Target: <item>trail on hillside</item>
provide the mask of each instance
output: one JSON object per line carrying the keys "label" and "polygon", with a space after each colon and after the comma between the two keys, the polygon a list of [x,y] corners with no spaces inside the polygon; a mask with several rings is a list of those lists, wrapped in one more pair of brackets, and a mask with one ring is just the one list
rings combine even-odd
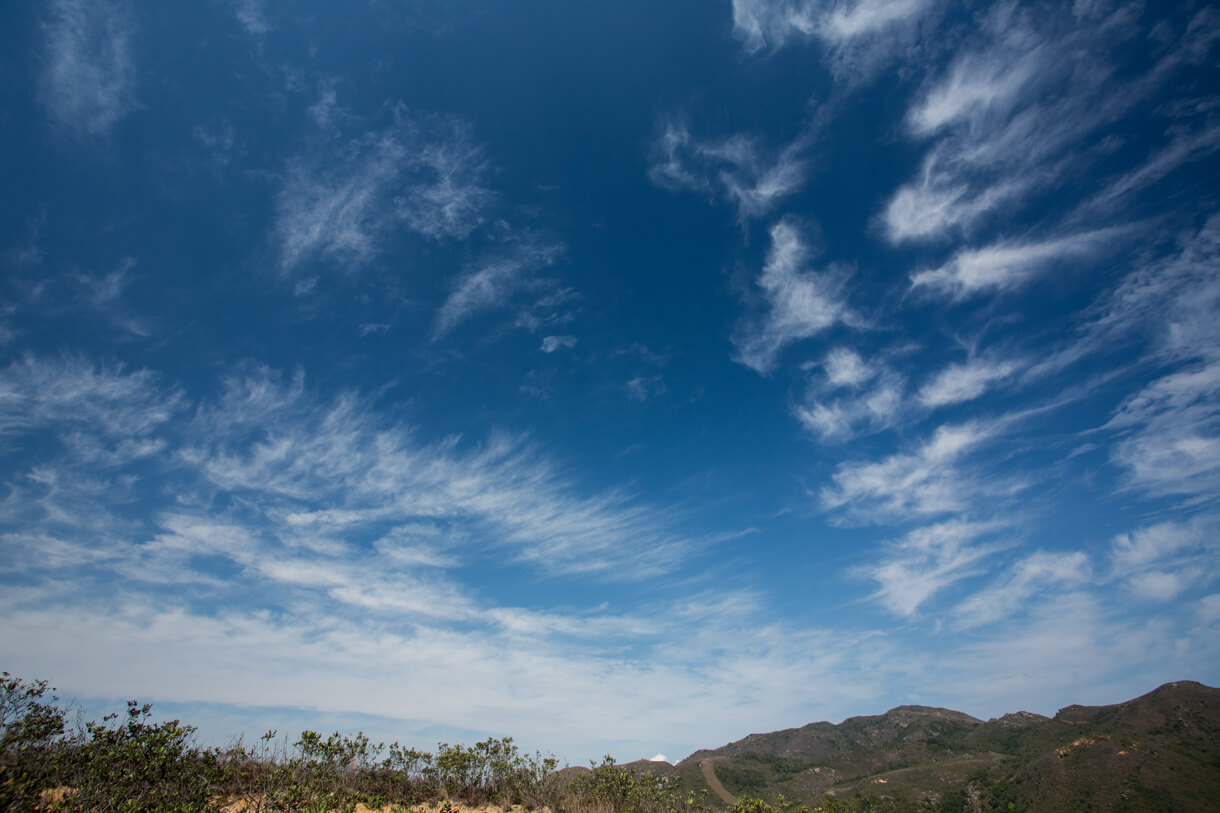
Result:
{"label": "trail on hillside", "polygon": [[700,767],[704,780],[716,795],[724,802],[731,805],[737,801],[736,797],[729,793],[717,777],[714,770],[714,758],[700,761]]}

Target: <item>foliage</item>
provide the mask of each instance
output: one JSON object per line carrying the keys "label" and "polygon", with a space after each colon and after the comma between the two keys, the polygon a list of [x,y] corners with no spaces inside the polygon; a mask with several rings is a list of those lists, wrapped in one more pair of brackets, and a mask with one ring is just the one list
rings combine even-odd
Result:
{"label": "foliage", "polygon": [[125,813],[154,810],[181,813],[218,810],[233,803],[247,813],[319,813],[323,811],[353,811],[360,802],[377,808],[388,804],[411,805],[429,801],[456,800],[473,805],[490,803],[557,810],[565,806],[553,777],[557,759],[521,753],[511,738],[490,738],[471,746],[439,744],[435,754],[395,744],[375,744],[361,732],[353,736],[305,731],[291,744],[270,730],[249,748],[240,742],[223,749],[202,749],[193,740],[195,729],[177,721],[153,722],[151,705],[130,701],[125,715],[113,714],[68,731],[67,715],[44,680],[27,683],[4,672],[0,681],[0,811],[73,810]]}
{"label": "foliage", "polygon": [[25,682],[3,671],[0,675],[0,810],[35,809],[42,792],[51,787],[54,778],[53,758],[56,744],[65,729],[65,712],[56,705],[56,699],[46,681]]}
{"label": "foliage", "polygon": [[106,715],[101,723],[86,723],[83,739],[64,744],[61,755],[65,771],[60,778],[75,791],[68,799],[70,807],[89,811],[133,813],[151,810],[180,812],[208,810],[210,806],[213,785],[220,769],[215,752],[199,750],[193,744],[194,727],[181,725],[178,720],[156,723],[150,721],[151,705],[129,701],[124,723],[114,724],[119,714]]}
{"label": "foliage", "polygon": [[678,813],[702,807],[702,803],[692,794],[683,797],[665,787],[657,778],[633,770],[618,767],[611,756],[606,755],[601,764],[591,763],[591,771],[572,780],[569,787],[569,796],[576,806],[591,811],[612,811],[616,813]]}
{"label": "foliage", "polygon": [[[727,809],[709,799],[695,762],[655,774],[616,764],[609,756],[586,771],[557,769],[556,759],[521,753],[510,737],[488,739],[470,746],[439,743],[435,752],[371,742],[362,732],[353,736],[305,731],[294,741],[269,731],[249,748],[240,742],[223,749],[201,749],[194,740],[195,729],[178,721],[154,722],[151,706],[129,701],[125,714],[110,714],[99,721],[68,726],[68,712],[45,681],[27,682],[0,672],[0,811],[190,812],[236,810],[246,813],[351,813],[359,804],[400,809],[430,802],[451,813],[455,803],[546,808],[552,813],[890,813],[918,810],[924,813],[1107,810],[1128,811],[1217,810],[1220,727],[1214,690],[1191,683],[1141,698],[1118,710],[1078,708],[1069,720],[1045,720],[1016,728],[1004,722],[981,725],[957,739],[904,738],[832,755],[816,764],[770,754],[742,754],[717,762],[717,772],[739,788],[764,776],[766,788],[741,797]],[[805,799],[798,803],[778,794],[781,782]]]}

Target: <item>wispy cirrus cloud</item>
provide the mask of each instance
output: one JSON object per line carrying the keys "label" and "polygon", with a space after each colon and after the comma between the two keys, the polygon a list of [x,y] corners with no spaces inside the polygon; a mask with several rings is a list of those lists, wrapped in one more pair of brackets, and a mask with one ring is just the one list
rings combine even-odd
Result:
{"label": "wispy cirrus cloud", "polygon": [[76,360],[49,361],[30,358],[5,368],[0,376],[0,427],[7,444],[37,431],[58,439],[37,467],[20,472],[11,508],[23,511],[41,501],[44,515],[97,515],[91,506],[120,478],[132,499],[150,500],[158,490],[156,472],[176,478],[177,506],[203,506],[233,500],[246,508],[221,513],[277,550],[306,546],[350,555],[357,551],[344,538],[408,525],[442,523],[469,536],[494,539],[524,561],[549,572],[641,578],[671,569],[695,544],[670,529],[662,517],[626,495],[609,492],[585,498],[569,491],[562,471],[523,440],[502,436],[471,452],[459,453],[452,442],[417,444],[406,429],[382,425],[358,398],[349,394],[329,403],[312,399],[300,377],[288,382],[261,368],[229,377],[223,394],[213,402],[190,405],[148,371],[107,370]]}
{"label": "wispy cirrus cloud", "polygon": [[956,253],[949,262],[937,269],[920,271],[911,275],[911,288],[925,288],[932,292],[958,299],[986,292],[1009,290],[1020,286],[1031,278],[1056,264],[1079,258],[1089,257],[1111,246],[1120,233],[1118,229],[1100,229],[1042,241],[1002,242],[977,249],[964,249]]}
{"label": "wispy cirrus cloud", "polygon": [[1024,556],[990,585],[958,604],[953,611],[959,629],[971,629],[993,623],[1024,610],[1032,598],[1044,591],[1052,589],[1060,590],[1078,588],[1092,583],[1093,576],[1087,555],[1081,551],[1063,552],[1051,552],[1038,550]]}
{"label": "wispy cirrus cloud", "polygon": [[40,82],[40,97],[53,123],[82,135],[106,136],[120,120],[138,107],[135,96],[136,70],[131,51],[135,28],[133,13],[125,2],[106,0],[55,0],[50,6],[48,18],[43,26],[44,41]]}
{"label": "wispy cirrus cloud", "polygon": [[272,31],[272,26],[267,18],[263,0],[230,0],[233,14],[246,32],[254,37],[262,37]]}
{"label": "wispy cirrus cloud", "polygon": [[1110,554],[1112,577],[1123,582],[1134,595],[1145,600],[1170,601],[1191,588],[1208,587],[1216,581],[1220,549],[1216,543],[1217,517],[1213,514],[1200,516],[1190,522],[1164,522],[1118,535],[1112,541]]}
{"label": "wispy cirrus cloud", "polygon": [[736,209],[742,226],[771,212],[781,200],[800,190],[808,173],[808,163],[804,155],[808,145],[808,136],[801,136],[785,146],[776,149],[765,147],[759,138],[739,134],[720,139],[697,139],[691,135],[686,121],[677,116],[664,119],[653,147],[648,177],[656,185],[665,189],[703,192],[721,197]]}
{"label": "wispy cirrus cloud", "polygon": [[[1105,4],[1077,16],[1056,5],[1028,9],[1004,4],[991,10],[971,36],[975,43],[964,48],[940,78],[932,82],[907,114],[908,129],[915,138],[932,140],[918,175],[895,191],[879,216],[891,243],[938,239],[976,230],[981,222],[1004,208],[1010,211],[1032,195],[1088,167],[1102,153],[1085,145],[1091,135],[1123,118],[1185,66],[1209,52],[1220,31],[1220,17],[1202,10],[1184,25],[1163,23],[1170,45],[1140,77],[1114,82],[1110,56],[1116,44],[1138,38],[1142,30],[1133,7]],[[1184,142],[1180,136],[1145,167],[1145,175],[1121,175],[1100,198],[1120,193],[1130,184],[1146,184],[1213,148],[1209,126]]]}
{"label": "wispy cirrus cloud", "polygon": [[934,408],[973,400],[983,395],[991,385],[1012,375],[1019,368],[1016,362],[1009,360],[974,359],[964,364],[951,365],[940,371],[920,389],[918,397],[923,405]]}
{"label": "wispy cirrus cloud", "polygon": [[844,273],[835,269],[816,271],[810,267],[813,253],[795,219],[784,218],[770,229],[771,244],[763,269],[756,282],[761,299],[761,312],[742,321],[735,332],[733,340],[736,349],[735,360],[762,374],[768,374],[775,366],[783,350],[793,343],[809,338],[840,324],[859,324],[860,320],[846,302],[842,281]]}
{"label": "wispy cirrus cloud", "polygon": [[877,564],[860,569],[859,573],[877,582],[879,586],[873,597],[896,615],[910,616],[935,595],[958,581],[987,572],[982,562],[1004,548],[1005,544],[995,541],[981,542],[1002,527],[994,523],[982,523],[956,519],[917,528],[899,540],[882,547]]}
{"label": "wispy cirrus cloud", "polygon": [[876,432],[888,428],[901,418],[904,404],[905,379],[880,360],[865,361],[855,350],[839,346],[828,353],[820,365],[822,377],[811,382],[804,399],[793,407],[794,414],[804,427],[819,437],[822,442],[843,442],[864,432]]}
{"label": "wispy cirrus cloud", "polygon": [[458,278],[451,292],[439,310],[433,326],[433,340],[445,337],[461,323],[479,314],[507,307],[520,291],[548,286],[535,276],[536,272],[554,264],[565,250],[559,244],[529,241],[502,255],[484,259]]}
{"label": "wispy cirrus cloud", "polygon": [[[872,523],[896,522],[952,512],[966,511],[975,500],[989,492],[987,483],[970,480],[961,470],[961,464],[970,455],[999,434],[999,427],[975,423],[940,426],[926,441],[912,451],[895,453],[875,462],[848,461],[839,465],[832,477],[833,483],[820,491],[820,503],[828,510],[842,512],[847,518]],[[1010,484],[1002,490],[1009,490],[1014,487]]]}
{"label": "wispy cirrus cloud", "polygon": [[930,0],[861,0],[830,3],[819,0],[733,0],[733,32],[748,52],[755,52],[765,48],[776,50],[793,41],[806,40],[815,37],[833,43],[842,43],[909,20],[919,14],[930,4]]}
{"label": "wispy cirrus cloud", "polygon": [[551,335],[543,338],[540,348],[544,353],[552,353],[562,349],[569,349],[573,347],[577,344],[577,340],[575,336],[567,335]]}
{"label": "wispy cirrus cloud", "polygon": [[[427,444],[376,415],[359,395],[319,398],[299,375],[288,380],[257,366],[231,374],[219,396],[190,401],[152,374],[31,358],[2,372],[6,437],[136,434],[160,442],[149,456],[101,462],[72,455],[70,441],[44,447],[35,467],[12,476],[0,508],[0,574],[21,580],[24,589],[4,592],[4,651],[24,653],[16,668],[63,678],[73,691],[151,694],[162,699],[263,704],[303,703],[341,676],[368,675],[357,663],[374,664],[379,680],[364,688],[362,678],[326,709],[418,720],[420,698],[428,698],[427,725],[512,729],[545,705],[553,716],[587,720],[587,692],[618,687],[605,721],[666,710],[668,726],[723,697],[751,706],[732,722],[745,727],[752,714],[816,714],[768,701],[816,675],[878,674],[871,660],[888,646],[876,640],[857,657],[833,642],[859,639],[842,633],[759,623],[760,601],[739,589],[705,594],[661,595],[636,612],[609,611],[594,598],[585,606],[540,608],[496,601],[494,585],[465,583],[462,569],[494,547],[506,547],[549,578],[600,580],[659,576],[693,551],[692,542],[669,528],[673,516],[614,491],[580,496],[568,475],[523,441],[502,437],[462,452],[456,439]],[[504,695],[483,693],[477,714],[468,705],[478,684],[511,664],[486,652],[511,653],[530,674],[511,679]],[[404,705],[366,704],[365,688],[393,684]],[[257,680],[233,682],[216,677],[244,661],[261,663]],[[88,675],[72,668],[67,652],[87,653]],[[149,660],[169,657],[184,671],[148,669]],[[560,728],[535,732],[564,748]],[[690,709],[673,710],[674,698],[699,698]],[[127,517],[124,506],[136,501],[149,510]],[[449,671],[472,683],[432,680]],[[30,472],[43,497],[30,500]],[[631,742],[630,725],[615,735]]]}
{"label": "wispy cirrus cloud", "polygon": [[0,438],[50,425],[62,428],[78,426],[89,430],[87,435],[67,431],[61,436],[72,442],[90,437],[94,442],[109,441],[124,449],[127,442],[150,437],[180,411],[183,405],[179,395],[162,387],[156,375],[146,370],[127,371],[121,367],[104,368],[78,357],[67,357],[50,360],[27,357],[0,370]]}
{"label": "wispy cirrus cloud", "polygon": [[1127,472],[1131,486],[1160,495],[1182,495],[1208,503],[1220,500],[1220,360],[1205,365],[1190,367],[1156,379],[1123,403],[1106,427],[1121,433],[1112,453],[1113,461]]}
{"label": "wispy cirrus cloud", "polygon": [[350,140],[329,143],[326,148],[289,161],[282,186],[276,196],[275,233],[281,271],[289,273],[309,262],[322,261],[348,271],[363,267],[381,252],[384,243],[396,230],[408,230],[434,241],[463,240],[481,223],[495,195],[485,186],[486,161],[464,122],[452,117],[417,115],[400,107],[394,111],[391,125]]}

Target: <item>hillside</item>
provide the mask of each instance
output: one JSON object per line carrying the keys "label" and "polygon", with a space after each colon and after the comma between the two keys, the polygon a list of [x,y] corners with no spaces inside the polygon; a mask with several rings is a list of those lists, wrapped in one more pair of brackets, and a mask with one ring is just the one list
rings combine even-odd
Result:
{"label": "hillside", "polygon": [[1220,809],[1220,690],[1187,680],[1164,685],[1140,698],[1109,706],[1068,705],[1052,718],[1021,711],[984,722],[959,711],[922,706],[901,706],[879,715],[850,718],[837,725],[825,722],[747,737],[715,749],[697,751],[676,765],[650,763],[648,773],[666,777],[666,784],[726,802],[741,795],[815,803],[826,796],[865,798],[883,809],[903,810],[1158,811],[1212,811]]}

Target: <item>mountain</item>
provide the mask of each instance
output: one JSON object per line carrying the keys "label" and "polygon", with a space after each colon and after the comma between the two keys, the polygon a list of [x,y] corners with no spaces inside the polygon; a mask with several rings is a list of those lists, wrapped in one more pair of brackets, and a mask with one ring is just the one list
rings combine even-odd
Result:
{"label": "mountain", "polygon": [[684,791],[701,792],[726,803],[741,795],[815,803],[827,796],[862,797],[881,810],[1005,811],[1220,811],[1220,690],[1190,681],[1169,683],[1133,700],[1109,706],[1068,705],[1051,718],[1021,710],[985,722],[962,712],[925,706],[901,706],[879,715],[850,718],[837,725],[825,722],[747,737],[715,749],[697,751],[677,764],[650,763],[647,772]]}

